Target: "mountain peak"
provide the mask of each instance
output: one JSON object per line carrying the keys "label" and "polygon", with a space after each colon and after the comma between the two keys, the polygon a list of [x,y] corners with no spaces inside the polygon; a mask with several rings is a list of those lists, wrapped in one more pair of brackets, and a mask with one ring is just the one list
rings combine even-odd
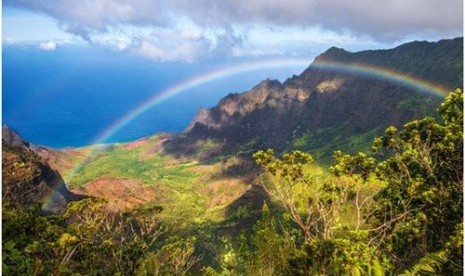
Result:
{"label": "mountain peak", "polygon": [[344,49],[333,46],[318,56],[316,57],[315,62],[321,61],[338,60],[343,60],[350,56],[351,52],[347,51]]}
{"label": "mountain peak", "polygon": [[348,51],[344,50],[346,49],[336,47],[334,46],[331,47],[322,54],[328,54],[326,55],[337,53],[348,53]]}
{"label": "mountain peak", "polygon": [[282,85],[280,81],[278,80],[270,79],[268,78],[262,81],[252,89],[262,87],[270,88],[274,86],[280,86]]}

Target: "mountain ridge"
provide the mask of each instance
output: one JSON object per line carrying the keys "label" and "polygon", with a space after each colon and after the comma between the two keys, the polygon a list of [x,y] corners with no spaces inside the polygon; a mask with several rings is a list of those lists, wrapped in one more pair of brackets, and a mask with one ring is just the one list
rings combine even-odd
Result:
{"label": "mountain ridge", "polygon": [[[352,53],[340,48],[332,47],[315,58],[314,62],[298,76],[291,77],[282,83],[272,80],[266,80],[244,93],[227,95],[214,107],[201,110],[191,122],[184,132],[183,142],[176,142],[177,147],[183,143],[205,139],[213,139],[224,142],[224,149],[232,153],[245,145],[250,145],[247,150],[274,148],[282,152],[296,147],[296,139],[304,140],[315,133],[325,136],[332,135],[326,128],[337,129],[336,136],[361,136],[367,143],[383,129],[390,125],[400,126],[407,121],[432,114],[441,100],[437,97],[423,94],[410,87],[384,79],[379,79],[346,71],[331,71],[314,65],[320,62],[336,62],[346,64],[365,64],[369,66],[379,66],[383,64],[386,68],[400,72],[412,77],[425,79],[446,87],[450,90],[463,85],[463,37],[435,42],[411,42],[386,50],[370,50]],[[302,149],[316,151],[319,156],[328,159],[333,148],[340,147],[354,150],[349,141],[336,141],[332,138],[325,139],[324,144],[336,142],[335,146],[318,153],[318,149],[325,145],[313,137],[309,143],[300,143]]]}

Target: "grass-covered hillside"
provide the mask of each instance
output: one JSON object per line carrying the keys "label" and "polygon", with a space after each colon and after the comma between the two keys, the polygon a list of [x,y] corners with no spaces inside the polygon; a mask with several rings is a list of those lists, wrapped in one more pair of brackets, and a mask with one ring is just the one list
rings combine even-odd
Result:
{"label": "grass-covered hillside", "polygon": [[[125,144],[116,144],[105,146],[94,146],[90,149],[83,148],[76,150],[76,155],[82,151],[87,152],[77,158],[73,156],[74,152],[69,151],[68,159],[74,159],[74,166],[69,166],[62,171],[69,188],[74,192],[88,194],[106,198],[110,202],[115,201],[119,207],[124,207],[125,201],[132,197],[140,198],[139,202],[134,202],[133,206],[126,204],[129,208],[139,204],[154,202],[163,206],[162,217],[175,225],[184,227],[195,224],[220,221],[224,216],[225,209],[229,205],[250,187],[250,175],[240,175],[232,178],[228,171],[239,165],[240,160],[232,156],[226,157],[206,163],[195,159],[176,158],[164,153],[161,144],[168,139],[168,135],[161,134],[152,137]],[[127,186],[120,190],[121,186]]]}

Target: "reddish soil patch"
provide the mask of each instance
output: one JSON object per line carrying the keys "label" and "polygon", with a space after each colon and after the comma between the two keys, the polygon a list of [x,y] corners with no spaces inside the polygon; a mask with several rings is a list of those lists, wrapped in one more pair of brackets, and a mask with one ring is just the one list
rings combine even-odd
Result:
{"label": "reddish soil patch", "polygon": [[77,148],[76,149],[72,148],[67,148],[59,150],[53,149],[43,148],[39,148],[38,153],[41,157],[43,157],[52,168],[58,171],[63,172],[69,170],[73,168],[84,160],[90,151],[89,149]]}
{"label": "reddish soil patch", "polygon": [[105,178],[96,179],[86,184],[84,187],[72,190],[74,193],[88,195],[104,199],[108,201],[111,209],[118,210],[130,209],[142,204],[147,203],[156,199],[156,194],[153,189],[144,185],[143,182],[137,179],[122,179],[105,177]]}
{"label": "reddish soil patch", "polygon": [[242,195],[247,190],[248,186],[243,180],[239,179],[230,179],[226,180],[220,180],[212,182],[205,186],[202,190],[202,194],[205,194],[208,199],[209,197],[208,206],[210,207],[214,207],[222,205],[226,205],[231,203]]}

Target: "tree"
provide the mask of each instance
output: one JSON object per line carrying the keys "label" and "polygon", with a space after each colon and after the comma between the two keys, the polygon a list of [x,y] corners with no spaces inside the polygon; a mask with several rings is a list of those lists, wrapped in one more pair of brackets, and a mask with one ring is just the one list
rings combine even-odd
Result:
{"label": "tree", "polygon": [[[357,229],[351,229],[347,221],[345,225],[341,219],[342,213],[356,198],[357,210],[361,213],[361,206],[370,200],[374,195],[363,195],[360,191],[364,181],[359,181],[355,174],[350,177],[321,175],[313,173],[309,165],[312,161],[311,156],[306,153],[295,151],[277,158],[272,150],[257,152],[254,156],[257,163],[264,167],[266,174],[265,186],[268,192],[283,205],[289,217],[301,230],[305,238],[303,242],[295,253],[289,252],[285,274],[300,275],[352,274],[357,275],[364,274],[382,275],[389,267],[389,262],[377,249],[367,244],[367,231],[359,229],[361,222],[361,216],[354,218]],[[351,173],[363,173],[362,167],[374,167],[374,161],[363,156],[352,158],[340,154],[336,154],[340,161],[344,160],[344,166],[352,166]],[[261,232],[254,231],[254,237]],[[340,170],[345,170],[341,163]]]}
{"label": "tree", "polygon": [[[385,137],[375,140],[374,149],[381,153],[388,154],[387,158],[378,164],[376,170],[377,175],[389,184],[376,198],[375,212],[371,217],[378,233],[375,237],[378,243],[388,244],[391,252],[395,257],[400,268],[407,267],[420,258],[439,250],[445,247],[462,221],[463,195],[463,96],[461,89],[449,94],[439,109],[440,121],[428,118],[411,122],[405,125],[403,130],[399,132],[392,127],[387,130]],[[456,272],[462,270],[462,260],[454,258],[444,267],[445,271]],[[456,248],[452,254],[457,255],[461,249]]]}
{"label": "tree", "polygon": [[98,273],[111,274],[115,273],[132,274],[136,271],[138,262],[154,244],[163,232],[159,221],[158,214],[161,210],[161,207],[154,205],[142,206],[133,210],[118,212],[108,209],[107,201],[95,199],[87,199],[71,203],[64,215],[68,220],[67,231],[77,239],[77,249],[75,255],[75,261],[69,264],[70,270],[93,274]]}
{"label": "tree", "polygon": [[265,203],[262,209],[262,216],[253,227],[253,231],[250,236],[242,235],[239,253],[240,263],[243,268],[240,274],[253,275],[282,275],[286,269],[288,256],[292,254],[295,250],[295,245],[289,233],[283,232],[282,225],[278,225],[267,204]]}
{"label": "tree", "polygon": [[352,181],[348,179],[338,178],[331,178],[324,175],[314,174],[308,166],[314,161],[308,153],[304,153],[300,151],[294,151],[284,155],[280,158],[275,157],[273,149],[265,151],[260,151],[254,154],[255,161],[264,168],[266,173],[263,181],[265,189],[284,206],[290,217],[301,229],[305,236],[305,240],[309,240],[313,238],[331,238],[335,228],[336,220],[342,208],[352,195],[354,186]]}
{"label": "tree", "polygon": [[463,96],[462,90],[457,90],[448,96],[439,108],[439,121],[429,117],[407,123],[400,132],[394,127],[387,128],[384,136],[374,140],[373,148],[377,162],[372,162],[374,157],[362,156],[337,159],[338,163],[333,168],[333,172],[340,175],[344,174],[348,175],[355,174],[364,177],[373,174],[386,183],[386,187],[375,196],[371,212],[366,215],[372,225],[370,244],[384,249],[395,264],[397,271],[406,269],[420,263],[425,264],[435,256],[446,257],[438,260],[444,260],[431,267],[438,273],[458,273],[462,272],[462,240],[457,238],[457,231],[462,233],[463,179]]}
{"label": "tree", "polygon": [[191,268],[200,260],[199,256],[194,254],[195,248],[194,244],[195,240],[194,238],[187,239],[183,239],[176,237],[172,237],[165,241],[163,246],[156,252],[151,252],[144,257],[139,264],[136,273],[138,275],[186,275]]}

